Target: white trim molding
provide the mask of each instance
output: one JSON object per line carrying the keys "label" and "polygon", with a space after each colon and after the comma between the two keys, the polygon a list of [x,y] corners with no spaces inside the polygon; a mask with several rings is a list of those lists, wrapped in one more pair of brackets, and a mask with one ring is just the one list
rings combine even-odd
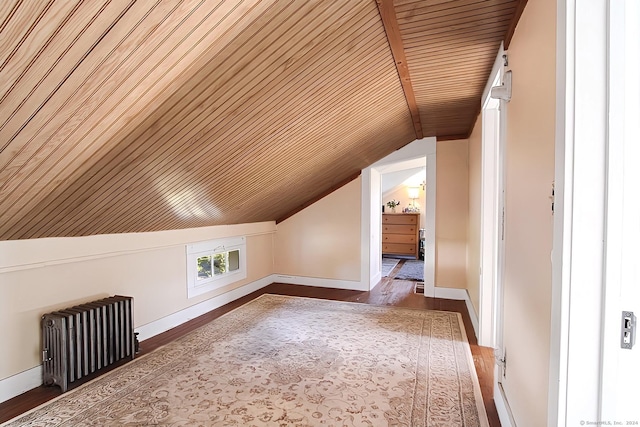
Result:
{"label": "white trim molding", "polygon": [[187,229],[137,233],[130,233],[73,237],[64,237],[0,241],[0,274],[12,272],[46,267],[120,256],[170,248],[179,247],[196,242],[242,236],[248,237],[276,233],[275,221],[268,222],[204,227]]}
{"label": "white trim molding", "polygon": [[317,287],[341,289],[361,291],[369,291],[368,284],[360,281],[354,281],[322,278],[277,274],[272,276],[273,282],[289,284],[302,285]]}
{"label": "white trim molding", "polygon": [[[199,303],[144,325],[135,328],[140,341],[143,341],[182,324],[188,321],[263,288],[275,281],[275,275],[270,275]],[[4,402],[25,392],[42,385],[42,364],[4,379],[0,380],[0,403]]]}
{"label": "white trim molding", "polygon": [[499,419],[502,427],[517,427],[513,417],[511,410],[509,406],[502,386],[498,381],[496,376],[494,374],[494,403],[495,403]]}
{"label": "white trim molding", "polygon": [[[242,236],[230,237],[232,238],[218,239],[190,244],[186,245],[187,269],[187,289],[188,299],[231,284],[247,278],[246,258],[246,237]],[[229,254],[235,251],[238,255],[238,264],[234,271],[230,267],[218,274],[214,273],[214,259],[216,255],[220,255],[229,263]],[[198,272],[198,260],[202,258],[209,258],[210,277],[200,280]]]}
{"label": "white trim molding", "polygon": [[381,202],[377,203],[380,197],[380,184],[381,174],[390,171],[397,171],[400,166],[395,164],[401,163],[406,167],[408,161],[413,168],[417,164],[409,162],[421,158],[427,174],[426,185],[426,223],[424,227],[426,231],[425,240],[425,297],[433,296],[433,287],[435,280],[435,215],[436,169],[436,137],[427,137],[413,142],[397,150],[370,166],[362,170],[362,189],[361,200],[362,204],[361,219],[361,281],[368,284],[371,290],[378,283],[371,280],[376,278],[376,274],[370,274],[370,270],[381,270],[373,265],[381,255],[378,239],[381,226]]}
{"label": "white trim molding", "polygon": [[505,68],[505,52],[501,44],[483,94],[482,102],[481,121],[482,144],[481,152],[480,241],[479,314],[479,331],[478,340],[481,346],[501,347],[498,331],[502,307],[501,301],[503,244],[501,244],[499,228],[501,218],[502,200],[501,196],[504,184],[504,146],[506,115],[506,103],[490,97],[491,87],[500,84]]}
{"label": "white trim molding", "polygon": [[273,282],[273,274],[263,278],[241,286],[228,292],[219,295],[186,308],[177,312],[136,328],[139,340],[143,341],[175,327],[204,314],[265,287]]}
{"label": "white trim molding", "polygon": [[585,420],[600,420],[601,392],[602,329],[603,321],[603,288],[606,193],[607,121],[608,2],[559,0],[557,6],[555,192],[554,234],[552,257],[551,333],[549,362],[548,425],[561,426],[574,426]]}
{"label": "white trim molding", "polygon": [[37,366],[4,379],[0,381],[0,403],[4,402],[41,385],[43,376],[42,365]]}

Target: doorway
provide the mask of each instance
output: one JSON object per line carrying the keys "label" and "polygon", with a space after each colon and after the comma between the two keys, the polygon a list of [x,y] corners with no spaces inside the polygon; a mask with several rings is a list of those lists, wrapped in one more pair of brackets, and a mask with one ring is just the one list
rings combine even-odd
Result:
{"label": "doorway", "polygon": [[417,140],[398,150],[362,171],[362,251],[361,278],[371,290],[379,283],[381,278],[382,240],[382,177],[383,173],[388,173],[410,167],[425,167],[426,173],[424,208],[425,214],[424,235],[424,288],[425,296],[435,296],[435,204],[436,174],[436,141],[434,137]]}
{"label": "doorway", "polygon": [[379,170],[381,174],[382,216],[382,279],[390,277],[414,282],[414,291],[421,294],[424,289],[424,227],[426,223],[426,157],[415,159],[383,166]]}

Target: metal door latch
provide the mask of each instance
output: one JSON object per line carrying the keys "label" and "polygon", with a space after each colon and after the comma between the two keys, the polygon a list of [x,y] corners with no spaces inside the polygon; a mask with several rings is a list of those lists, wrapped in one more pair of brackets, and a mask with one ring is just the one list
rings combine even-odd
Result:
{"label": "metal door latch", "polygon": [[623,311],[622,314],[621,342],[621,348],[626,349],[632,349],[635,343],[635,334],[637,319],[633,312],[627,311]]}

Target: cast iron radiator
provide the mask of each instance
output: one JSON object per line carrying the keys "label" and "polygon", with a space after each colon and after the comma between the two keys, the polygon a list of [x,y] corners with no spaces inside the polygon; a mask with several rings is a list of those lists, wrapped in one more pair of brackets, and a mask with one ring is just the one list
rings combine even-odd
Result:
{"label": "cast iron radiator", "polygon": [[96,371],[125,358],[134,359],[136,344],[133,319],[133,298],[125,296],[114,296],[43,315],[41,323],[42,327],[43,383],[48,386],[59,385],[63,392],[67,391],[69,384]]}

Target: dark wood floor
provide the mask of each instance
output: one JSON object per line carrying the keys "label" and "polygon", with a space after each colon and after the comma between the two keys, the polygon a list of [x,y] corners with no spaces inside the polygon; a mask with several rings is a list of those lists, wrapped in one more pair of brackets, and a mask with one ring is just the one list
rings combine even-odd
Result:
{"label": "dark wood floor", "polygon": [[[299,296],[380,305],[425,309],[452,311],[461,313],[478,375],[485,406],[491,427],[499,427],[500,423],[493,399],[493,368],[494,364],[493,349],[479,346],[473,331],[473,327],[464,301],[429,298],[414,292],[415,282],[392,279],[405,261],[400,261],[388,278],[383,278],[382,282],[371,292],[352,291],[283,284],[273,284],[170,330],[142,342],[139,355],[148,353],[174,340],[243,304],[265,293]],[[0,424],[60,395],[59,387],[45,387],[41,386],[0,404]],[[74,388],[94,378],[89,377],[82,381],[78,381],[73,384]]]}

